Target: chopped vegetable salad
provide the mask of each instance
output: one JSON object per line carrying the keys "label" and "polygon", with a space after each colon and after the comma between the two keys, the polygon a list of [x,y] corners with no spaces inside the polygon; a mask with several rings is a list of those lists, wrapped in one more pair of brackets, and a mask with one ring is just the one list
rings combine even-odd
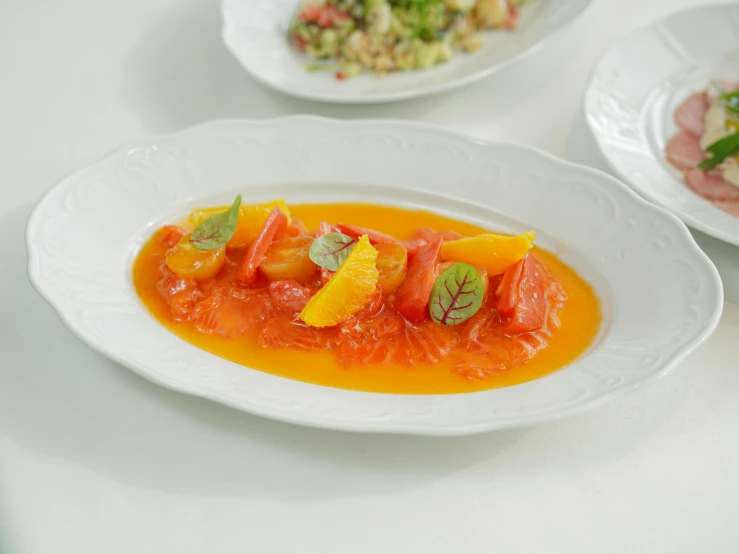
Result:
{"label": "chopped vegetable salad", "polygon": [[477,31],[489,29],[514,29],[518,22],[518,8],[528,0],[304,0],[291,27],[290,36],[296,46],[317,62],[308,66],[310,70],[335,69],[336,78],[341,80],[353,77],[367,70],[383,75],[391,72],[430,68],[451,59],[455,51],[474,52],[483,44]]}

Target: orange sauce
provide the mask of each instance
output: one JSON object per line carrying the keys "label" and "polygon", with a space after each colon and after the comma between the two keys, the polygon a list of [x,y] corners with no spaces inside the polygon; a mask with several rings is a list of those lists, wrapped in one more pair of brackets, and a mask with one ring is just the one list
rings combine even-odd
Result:
{"label": "orange sauce", "polygon": [[[133,280],[140,299],[154,317],[169,330],[186,341],[217,356],[254,369],[287,378],[330,387],[363,391],[406,394],[445,394],[470,392],[515,385],[541,377],[569,364],[586,351],[597,335],[601,321],[600,304],[593,288],[572,269],[549,252],[536,248],[534,253],[544,262],[568,295],[568,301],[559,314],[561,324],[547,346],[524,364],[480,380],[467,380],[452,371],[450,363],[441,362],[430,366],[417,365],[409,367],[388,364],[348,369],[339,365],[332,351],[301,351],[285,349],[269,349],[261,346],[253,334],[231,339],[201,333],[187,322],[177,322],[171,316],[169,306],[157,291],[157,283],[161,277],[159,268],[165,252],[154,238],[144,245],[133,266]],[[427,227],[439,230],[452,230],[467,236],[491,231],[474,225],[427,212],[364,204],[306,204],[290,206],[292,214],[312,230],[316,229],[322,220],[333,222],[341,221],[374,229],[401,239],[407,238],[416,228]]]}

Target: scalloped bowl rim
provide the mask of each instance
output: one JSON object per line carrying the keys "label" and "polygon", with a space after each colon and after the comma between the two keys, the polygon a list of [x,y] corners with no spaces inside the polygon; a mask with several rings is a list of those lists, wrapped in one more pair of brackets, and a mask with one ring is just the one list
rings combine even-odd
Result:
{"label": "scalloped bowl rim", "polygon": [[[623,393],[649,383],[671,370],[712,334],[720,320],[723,303],[723,290],[720,275],[708,256],[701,250],[684,224],[674,215],[661,207],[651,204],[623,183],[601,171],[564,160],[531,146],[501,141],[490,141],[472,137],[435,125],[392,120],[337,120],[314,116],[289,116],[263,120],[225,119],[204,123],[175,132],[124,144],[96,161],[60,180],[45,193],[33,210],[26,226],[26,243],[28,254],[28,274],[32,286],[55,310],[66,327],[78,338],[89,347],[147,379],[167,388],[198,397],[206,398],[251,414],[298,425],[354,432],[392,433],[437,436],[458,436],[532,425],[581,413],[602,404]],[[340,128],[389,126],[400,129],[409,128],[449,136],[479,147],[493,148],[497,146],[514,148],[555,166],[568,168],[588,178],[607,182],[609,186],[622,189],[631,200],[649,208],[651,212],[669,222],[685,243],[702,262],[716,294],[713,313],[701,330],[665,361],[660,370],[645,376],[635,383],[619,385],[583,402],[549,413],[512,420],[486,421],[470,425],[440,426],[436,424],[367,422],[338,422],[333,418],[307,417],[276,409],[266,409],[246,406],[228,397],[184,385],[151,373],[128,359],[124,353],[103,347],[90,338],[86,332],[69,317],[40,273],[40,256],[35,242],[39,219],[59,186],[69,180],[82,175],[89,169],[137,147],[166,140],[171,140],[223,125],[263,126],[292,122],[305,122]]]}

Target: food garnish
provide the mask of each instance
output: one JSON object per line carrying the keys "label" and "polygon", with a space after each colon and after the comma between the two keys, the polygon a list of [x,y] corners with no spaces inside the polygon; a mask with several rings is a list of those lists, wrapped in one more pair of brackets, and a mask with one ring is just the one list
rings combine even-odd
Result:
{"label": "food garnish", "polygon": [[352,251],[357,241],[356,239],[338,232],[330,232],[314,239],[310,247],[310,258],[317,266],[333,271],[337,271]]}
{"label": "food garnish", "polygon": [[310,300],[298,317],[309,326],[321,328],[335,325],[349,318],[365,306],[376,292],[379,273],[376,267],[377,251],[370,243],[366,235],[360,238],[350,253],[328,282]]}
{"label": "food garnish", "polygon": [[709,170],[714,168],[725,161],[729,157],[739,154],[739,132],[735,132],[720,139],[706,148],[706,152],[711,153],[713,156],[702,161],[697,167],[703,170]]}
{"label": "food garnish", "polygon": [[722,102],[725,108],[731,112],[739,114],[739,89],[732,92],[725,92],[717,86],[722,93],[719,98]]}
{"label": "food garnish", "polygon": [[[292,222],[289,208],[283,198],[268,203],[241,205],[239,212],[239,217],[235,233],[227,244],[227,248],[240,248],[247,247],[259,233],[270,214],[277,207],[287,216],[288,226]],[[228,210],[228,206],[193,209],[188,219],[189,223],[194,226],[198,226],[206,219],[216,214],[222,213]]]}
{"label": "food garnish", "polygon": [[203,251],[211,250],[225,246],[235,233],[239,217],[239,211],[241,203],[241,195],[238,195],[229,209],[225,212],[210,216],[197,226],[192,233],[189,240],[196,249]]}
{"label": "food garnish", "polygon": [[480,275],[471,265],[464,263],[455,263],[441,273],[434,284],[429,300],[429,310],[432,321],[441,325],[458,325],[475,315],[481,307],[483,302],[484,288]]}

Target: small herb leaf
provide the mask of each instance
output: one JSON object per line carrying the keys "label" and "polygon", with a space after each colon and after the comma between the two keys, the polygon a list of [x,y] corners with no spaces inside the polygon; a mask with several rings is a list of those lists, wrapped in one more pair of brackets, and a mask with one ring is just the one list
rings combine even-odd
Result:
{"label": "small herb leaf", "polygon": [[722,92],[719,98],[722,103],[727,110],[735,113],[739,113],[739,89],[731,92]]}
{"label": "small herb leaf", "polygon": [[738,153],[739,153],[739,132],[726,136],[710,145],[706,151],[714,155],[700,163],[697,168],[704,170],[709,170],[714,168],[721,163],[727,158]]}
{"label": "small herb leaf", "polygon": [[341,233],[335,232],[331,232],[316,238],[312,243],[309,250],[309,258],[317,265],[332,271],[337,271],[346,259],[353,249],[356,243],[355,239]]}
{"label": "small herb leaf", "polygon": [[196,227],[191,236],[190,241],[197,250],[206,251],[222,247],[227,244],[234,234],[237,227],[241,202],[240,194],[229,209],[224,212],[214,215],[203,221]]}
{"label": "small herb leaf", "polygon": [[480,275],[471,265],[464,263],[455,263],[439,275],[433,287],[429,300],[429,309],[432,320],[437,324],[446,325],[458,325],[476,314],[482,305],[484,288]]}

